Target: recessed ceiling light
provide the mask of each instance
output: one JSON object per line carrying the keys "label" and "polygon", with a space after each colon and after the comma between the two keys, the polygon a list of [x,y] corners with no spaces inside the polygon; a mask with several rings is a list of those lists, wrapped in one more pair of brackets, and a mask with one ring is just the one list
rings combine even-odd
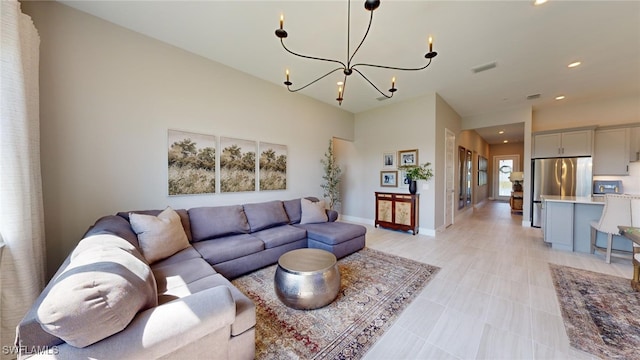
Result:
{"label": "recessed ceiling light", "polygon": [[503,143],[508,143],[508,140],[503,140]]}
{"label": "recessed ceiling light", "polygon": [[549,0],[534,0],[534,5],[541,5],[547,2]]}
{"label": "recessed ceiling light", "polygon": [[569,68],[573,68],[578,66],[582,64],[581,63],[580,61],[575,61],[577,62],[573,62],[568,65]]}
{"label": "recessed ceiling light", "polygon": [[504,134],[504,130],[501,130],[497,133],[500,134]]}
{"label": "recessed ceiling light", "polygon": [[556,96],[555,99],[556,100],[561,100],[565,99],[565,96],[563,95],[558,95],[560,96]]}

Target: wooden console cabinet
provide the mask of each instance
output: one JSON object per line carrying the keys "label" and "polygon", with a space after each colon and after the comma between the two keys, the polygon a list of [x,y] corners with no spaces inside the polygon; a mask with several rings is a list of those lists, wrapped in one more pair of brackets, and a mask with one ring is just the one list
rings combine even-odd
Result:
{"label": "wooden console cabinet", "polygon": [[523,192],[517,192],[513,191],[511,192],[510,203],[511,211],[514,212],[522,212],[523,208]]}
{"label": "wooden console cabinet", "polygon": [[397,230],[412,231],[415,236],[419,230],[419,194],[407,194],[391,193],[375,192],[376,202],[376,212],[375,227],[379,226]]}

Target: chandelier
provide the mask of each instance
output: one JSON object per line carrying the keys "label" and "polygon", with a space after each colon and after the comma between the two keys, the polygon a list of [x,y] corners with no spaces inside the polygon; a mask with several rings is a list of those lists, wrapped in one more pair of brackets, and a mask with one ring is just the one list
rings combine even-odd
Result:
{"label": "chandelier", "polygon": [[380,6],[380,0],[366,0],[364,4],[365,9],[370,11],[370,17],[366,32],[359,44],[354,51],[350,53],[350,0],[348,0],[347,38],[347,58],[346,63],[339,60],[310,56],[297,53],[286,47],[284,40],[289,34],[283,29],[284,21],[284,15],[281,15],[280,20],[279,29],[276,29],[275,34],[280,40],[283,48],[291,54],[303,58],[328,62],[339,64],[340,66],[334,69],[312,81],[307,84],[296,89],[291,88],[293,84],[290,80],[290,74],[287,68],[285,72],[286,80],[284,83],[290,92],[296,92],[304,89],[324,78],[340,70],[344,75],[343,80],[337,83],[338,87],[338,96],[336,99],[341,106],[346,88],[347,78],[355,72],[361,76],[374,88],[382,95],[387,98],[391,98],[397,90],[395,86],[395,76],[391,81],[391,87],[388,91],[388,94],[380,90],[373,82],[368,79],[358,67],[370,67],[406,71],[416,71],[425,69],[430,65],[432,60],[437,54],[433,49],[433,44],[432,37],[429,37],[429,51],[424,56],[428,61],[424,66],[416,68],[406,68],[364,63],[358,63],[352,64],[353,59],[367,37],[372,24],[374,11]]}

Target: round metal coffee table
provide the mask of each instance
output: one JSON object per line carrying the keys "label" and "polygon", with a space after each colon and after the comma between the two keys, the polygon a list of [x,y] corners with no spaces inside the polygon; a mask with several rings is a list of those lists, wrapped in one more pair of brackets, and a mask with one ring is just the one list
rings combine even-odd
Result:
{"label": "round metal coffee table", "polygon": [[290,251],[284,254],[279,258],[274,280],[275,290],[278,297],[285,305],[297,309],[316,309],[328,305],[336,298],[340,288],[340,276],[335,255],[325,250],[304,248]]}

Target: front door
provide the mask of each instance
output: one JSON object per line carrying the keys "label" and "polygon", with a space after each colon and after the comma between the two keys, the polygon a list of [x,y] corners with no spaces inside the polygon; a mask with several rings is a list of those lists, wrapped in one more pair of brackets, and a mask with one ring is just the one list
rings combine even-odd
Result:
{"label": "front door", "polygon": [[512,184],[509,178],[511,172],[519,171],[519,155],[504,155],[502,156],[494,156],[493,177],[492,181],[493,185],[493,198],[496,200],[508,201],[511,195],[512,188]]}

